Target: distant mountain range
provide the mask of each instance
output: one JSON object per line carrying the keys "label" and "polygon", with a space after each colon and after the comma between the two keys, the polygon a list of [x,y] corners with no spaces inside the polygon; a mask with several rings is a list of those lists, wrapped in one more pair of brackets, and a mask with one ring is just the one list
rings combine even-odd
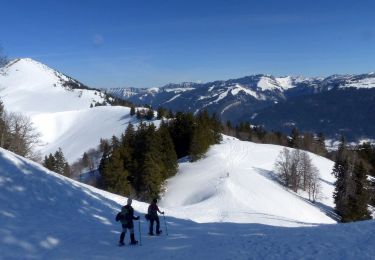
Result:
{"label": "distant mountain range", "polygon": [[[176,111],[189,111],[193,113],[206,109],[211,113],[215,113],[225,122],[229,120],[234,124],[241,122],[248,122],[255,125],[262,125],[269,130],[277,130],[289,133],[292,127],[296,127],[303,131],[322,132],[329,137],[337,137],[343,133],[348,139],[370,138],[375,139],[375,73],[371,73],[356,75],[333,75],[325,78],[317,77],[276,77],[271,75],[259,74],[236,79],[203,83],[196,83],[188,82],[177,84],[169,84],[165,86],[156,88],[116,88],[100,90],[88,87],[76,80],[69,77],[34,60],[25,58],[13,60],[0,70],[0,97],[9,111],[22,112],[32,116],[32,120],[38,120],[37,115],[70,111],[79,111],[105,102],[111,99],[106,93],[119,98],[130,101],[137,105],[150,105],[155,109],[160,106]],[[43,120],[43,124],[39,128],[43,132],[56,127],[46,127],[47,122]]]}
{"label": "distant mountain range", "polygon": [[161,106],[176,111],[189,111],[193,113],[206,109],[210,112],[219,115],[224,122],[229,120],[233,123],[246,121],[253,124],[264,125],[267,129],[280,130],[288,133],[293,126],[305,131],[322,132],[332,137],[343,134],[350,139],[365,138],[375,138],[375,117],[373,112],[375,104],[375,73],[355,75],[333,75],[325,78],[317,77],[308,78],[304,77],[275,77],[271,75],[259,74],[236,79],[203,83],[196,83],[186,82],[179,84],[171,84],[158,88],[115,88],[102,90],[119,98],[130,101],[138,105],[148,104],[155,108]]}

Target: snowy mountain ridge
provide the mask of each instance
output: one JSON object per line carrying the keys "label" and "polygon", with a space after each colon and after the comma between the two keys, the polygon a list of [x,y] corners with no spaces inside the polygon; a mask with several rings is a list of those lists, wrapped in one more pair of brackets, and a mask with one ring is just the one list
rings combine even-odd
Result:
{"label": "snowy mountain ridge", "polygon": [[87,108],[96,103],[103,103],[106,99],[106,95],[97,90],[90,89],[81,83],[61,73],[54,70],[43,64],[28,58],[11,60],[2,70],[0,77],[0,97],[9,110],[20,112],[27,112],[30,114],[42,112],[58,112],[70,110],[75,110]]}
{"label": "snowy mountain ridge", "polygon": [[[242,122],[249,122],[254,125],[263,125],[266,129],[290,133],[293,126],[305,132],[322,132],[331,138],[336,138],[342,134],[353,141],[365,138],[375,138],[374,131],[375,125],[373,120],[361,119],[372,113],[362,113],[367,110],[372,111],[373,98],[375,94],[375,73],[354,75],[332,75],[324,78],[320,77],[312,77],[292,76],[276,77],[271,75],[259,74],[236,79],[203,83],[192,83],[170,84],[160,88],[144,89],[131,89],[131,94],[125,96],[130,90],[122,88],[103,90],[120,98],[128,100],[135,104],[149,104],[155,109],[160,106],[175,111],[181,111],[195,113],[204,110],[219,116],[223,122],[231,121],[233,125]],[[341,111],[345,111],[346,116],[350,119],[337,122],[342,116]],[[304,114],[314,115],[312,117],[303,117]],[[331,109],[327,114],[327,102]]]}
{"label": "snowy mountain ridge", "polygon": [[78,159],[86,151],[91,148],[96,148],[101,138],[109,138],[115,135],[119,136],[123,133],[130,122],[137,125],[140,121],[130,116],[130,107],[104,106],[94,107],[96,103],[103,103],[110,99],[105,93],[87,87],[78,81],[73,79],[34,60],[26,58],[11,61],[3,68],[0,74],[0,97],[7,111],[21,113],[30,117],[36,129],[41,135],[40,150],[43,156],[56,151],[60,146],[66,158],[71,163]]}

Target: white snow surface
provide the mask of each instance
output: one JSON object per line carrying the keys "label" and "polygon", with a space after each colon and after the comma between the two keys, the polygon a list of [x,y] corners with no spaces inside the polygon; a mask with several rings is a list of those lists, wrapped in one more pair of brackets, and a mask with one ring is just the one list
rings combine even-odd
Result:
{"label": "white snow surface", "polygon": [[283,91],[295,87],[292,76],[280,77],[274,78],[270,76],[262,76],[257,84],[257,87],[264,91],[270,90],[270,91],[274,90],[278,90]]}
{"label": "white snow surface", "polygon": [[68,79],[66,76],[32,59],[26,58],[13,61],[10,65],[4,68],[4,73],[0,73],[0,97],[7,109],[17,112],[26,112],[30,115],[47,112],[57,112],[89,108],[91,104],[104,101],[104,98],[100,96],[100,92],[91,90],[81,89],[67,89],[61,84]]}
{"label": "white snow surface", "polygon": [[231,93],[233,96],[237,95],[240,91],[244,92],[244,93],[254,97],[257,99],[261,99],[260,98],[257,93],[257,92],[251,90],[240,85],[241,84],[237,84],[232,88]]}
{"label": "white snow surface", "polygon": [[186,162],[180,163],[179,174],[168,180],[167,190],[161,202],[162,207],[171,209],[173,215],[180,218],[186,218],[198,222],[221,222],[254,223],[281,226],[293,226],[310,225],[314,223],[336,223],[329,215],[333,205],[332,195],[334,188],[333,184],[334,178],[331,173],[334,162],[310,153],[313,163],[320,170],[322,191],[321,196],[316,205],[307,201],[305,194],[296,194],[286,189],[275,180],[274,164],[280,152],[285,147],[240,141],[236,139],[225,137],[223,143],[212,147],[209,151],[206,158],[194,163]]}
{"label": "white snow surface", "polygon": [[257,84],[257,87],[261,89],[263,91],[270,90],[281,89],[277,82],[273,79],[267,76],[262,76]]}
{"label": "white snow surface", "polygon": [[[90,104],[104,101],[104,94],[98,91],[82,89],[67,89],[61,84],[68,78],[62,74],[36,61],[27,58],[14,61],[4,69],[4,73],[0,73],[0,97],[4,103],[5,109],[11,112],[18,112],[29,116],[36,129],[41,135],[41,142],[40,149],[43,156],[55,152],[60,146],[69,164],[73,162],[89,149],[97,147],[101,138],[109,138],[114,135],[118,136],[124,132],[129,123],[138,124],[138,120],[130,116],[130,108],[125,107],[103,106],[90,108]],[[159,121],[153,122],[158,126]]]}
{"label": "white snow surface", "polygon": [[[32,116],[33,121],[42,135],[42,139],[44,143],[40,146],[42,154],[46,154],[53,153],[61,147],[65,156],[69,163],[74,162],[77,158],[81,157],[83,153],[91,148],[96,148],[99,144],[100,138],[110,138],[114,135],[119,136],[124,132],[129,123],[132,123],[136,128],[140,121],[130,115],[130,108],[118,106],[102,106],[92,108],[78,110],[53,113],[42,113]],[[155,121],[157,126],[160,121]]]}
{"label": "white snow surface", "polygon": [[291,76],[287,76],[285,77],[281,77],[275,78],[276,82],[285,90],[287,90],[287,89],[295,87],[294,83],[293,85],[293,80]]}
{"label": "white snow surface", "polygon": [[189,87],[185,87],[183,88],[165,88],[164,91],[166,92],[170,92],[179,93],[193,90],[196,88]]}
{"label": "white snow surface", "polygon": [[163,103],[168,103],[174,100],[180,96],[182,95],[180,94],[178,94],[172,97],[172,98],[165,102]]}
{"label": "white snow surface", "polygon": [[347,88],[351,87],[358,88],[375,88],[375,77],[368,77],[363,79],[357,80],[352,79],[345,83],[346,84],[339,87],[341,88]]}
{"label": "white snow surface", "polygon": [[[135,215],[141,215],[142,246],[129,246],[129,234],[126,235],[126,247],[116,247],[121,229],[120,224],[115,222],[114,217],[126,200],[125,198],[82,184],[52,172],[35,163],[0,148],[0,259],[174,259],[372,259],[375,254],[375,221],[370,221],[348,224],[318,225],[307,227],[297,227],[293,228],[265,225],[254,223],[234,223],[227,217],[226,222],[198,223],[184,218],[175,218],[178,208],[160,208],[166,212],[166,222],[168,226],[168,237],[161,217],[163,235],[158,237],[147,237],[147,224],[142,216],[148,207],[145,203],[134,201]],[[244,203],[251,201],[259,206],[258,200],[264,200],[268,194],[275,199],[274,193],[281,193],[280,189],[270,190],[266,188],[256,190],[263,193],[257,195],[253,191],[253,197],[241,198]],[[283,211],[291,207],[302,206],[300,215],[314,212],[292,199],[289,203],[283,202]],[[202,185],[208,178],[200,175],[201,183],[196,180],[185,185],[196,191],[194,184]],[[186,174],[193,174],[194,166],[191,172],[187,173],[187,165],[181,165],[182,170],[178,178],[185,175],[187,183],[191,180]],[[269,221],[281,222],[280,217],[264,216]],[[228,199],[223,196],[219,205],[210,205],[216,208],[227,203]],[[240,196],[244,196],[244,190],[234,183],[232,188],[237,188]],[[266,158],[259,160],[259,167],[270,164]],[[218,145],[209,153],[207,160],[218,152]],[[195,202],[207,195],[202,189],[202,194],[196,194]],[[201,216],[191,202],[186,201],[192,211]],[[136,239],[140,240],[138,224],[135,220]],[[222,158],[235,162],[241,163],[241,158]],[[200,209],[212,216],[213,211],[208,208]],[[235,179],[232,170],[229,175],[223,179]],[[262,185],[255,178],[252,186]],[[210,167],[205,173],[212,176]],[[252,162],[260,158],[247,158]],[[185,211],[180,214],[192,214]],[[249,174],[257,175],[251,170]],[[169,183],[168,189],[173,188]],[[280,202],[279,198],[274,204]],[[269,147],[263,148],[270,151]]]}

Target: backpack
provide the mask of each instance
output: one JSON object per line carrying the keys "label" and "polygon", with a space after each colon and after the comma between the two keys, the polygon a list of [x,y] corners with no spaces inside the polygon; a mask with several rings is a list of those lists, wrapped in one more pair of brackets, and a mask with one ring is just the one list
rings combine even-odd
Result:
{"label": "backpack", "polygon": [[124,216],[123,215],[121,212],[118,212],[115,218],[115,219],[117,222],[121,220],[121,218],[122,220]]}
{"label": "backpack", "polygon": [[123,224],[127,224],[132,222],[133,218],[131,211],[131,207],[124,206],[121,211],[122,219],[121,219]]}

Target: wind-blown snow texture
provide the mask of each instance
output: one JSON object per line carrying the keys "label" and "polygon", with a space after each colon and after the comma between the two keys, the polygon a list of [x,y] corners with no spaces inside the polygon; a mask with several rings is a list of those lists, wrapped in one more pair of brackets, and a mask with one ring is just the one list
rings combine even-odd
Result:
{"label": "wind-blown snow texture", "polygon": [[[119,248],[116,244],[119,236],[120,225],[114,221],[114,216],[127,199],[76,182],[49,171],[35,163],[15,155],[0,148],[0,259],[163,259],[341,259],[372,259],[375,254],[374,221],[349,224],[316,225],[309,227],[298,227],[292,228],[251,223],[255,218],[250,216],[248,223],[233,223],[229,217],[224,220],[228,222],[197,223],[186,219],[198,212],[199,206],[189,202],[193,213],[181,218],[172,217],[177,214],[184,214],[189,212],[178,213],[179,206],[172,208],[163,208],[167,215],[169,236],[146,237],[147,225],[142,216],[142,246],[127,246]],[[229,171],[230,175],[226,178],[233,181],[246,173],[235,175],[236,165],[230,163],[246,164],[247,158],[231,158],[245,148],[242,143],[228,141],[224,144],[216,146],[209,153],[207,158],[195,164],[181,166],[181,172],[177,179],[185,176],[187,184],[191,179],[187,175],[190,166],[192,172],[205,160],[218,160],[217,154],[221,151],[229,157],[220,159],[229,163],[223,171],[213,167],[206,170],[210,177],[201,176],[200,186],[208,179],[220,178],[222,173]],[[259,189],[260,195],[247,198],[242,196],[239,200],[251,202],[258,208],[258,200],[264,200],[270,192],[282,196],[276,203],[280,202],[282,197],[289,192],[275,187],[274,182],[256,169],[249,169],[248,175],[254,175],[254,179],[246,176],[242,188],[239,182],[232,186],[234,190],[238,189],[240,196],[245,186],[256,189],[256,185],[265,184],[265,190]],[[268,159],[249,157],[249,161],[256,162],[260,168],[267,168],[277,150],[271,151],[274,146],[264,147],[250,144],[255,149],[266,150],[271,154]],[[296,204],[297,197],[288,203],[284,201],[284,210],[290,207],[301,207],[300,211],[313,213],[312,205],[302,200]],[[133,205],[138,214],[146,212],[147,204],[135,201]],[[197,193],[199,189],[194,186],[198,180],[188,186],[194,190],[195,202],[206,195]],[[178,185],[178,180],[172,179],[167,188],[172,192],[173,185]],[[281,224],[285,220],[278,217],[274,220],[273,225]],[[223,204],[234,196],[224,197],[230,194],[222,194]],[[314,162],[325,164],[323,159],[314,158]],[[164,203],[172,201],[167,192]],[[204,209],[212,217],[217,213]],[[212,208],[219,208],[223,205],[211,204]],[[182,197],[174,203],[181,204]],[[138,228],[135,236],[139,239]],[[283,215],[282,211],[274,214]],[[186,197],[194,195],[187,193]],[[233,147],[228,150],[228,145]]]}

